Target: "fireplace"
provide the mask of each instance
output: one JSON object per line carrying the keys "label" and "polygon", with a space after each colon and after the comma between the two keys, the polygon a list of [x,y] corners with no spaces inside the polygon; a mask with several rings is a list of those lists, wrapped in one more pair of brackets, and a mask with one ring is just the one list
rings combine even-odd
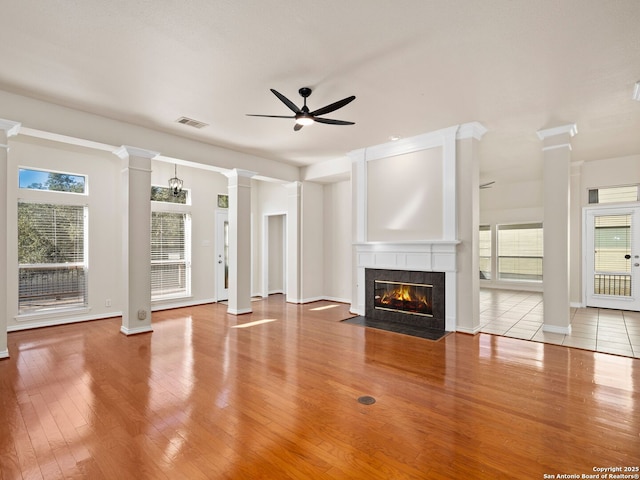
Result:
{"label": "fireplace", "polygon": [[369,319],[392,322],[425,329],[445,330],[445,272],[410,271],[366,268],[365,273],[365,316]]}

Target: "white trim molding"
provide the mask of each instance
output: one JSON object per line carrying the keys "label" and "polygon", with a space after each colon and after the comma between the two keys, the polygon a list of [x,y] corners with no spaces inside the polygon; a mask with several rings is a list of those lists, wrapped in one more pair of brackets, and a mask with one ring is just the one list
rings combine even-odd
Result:
{"label": "white trim molding", "polygon": [[578,132],[577,131],[577,125],[574,123],[561,126],[537,131],[537,135],[539,140],[543,140],[547,138],[563,134],[567,134],[571,137],[575,136]]}
{"label": "white trim molding", "polygon": [[0,359],[5,359],[10,357],[8,349],[7,349],[0,351]]}

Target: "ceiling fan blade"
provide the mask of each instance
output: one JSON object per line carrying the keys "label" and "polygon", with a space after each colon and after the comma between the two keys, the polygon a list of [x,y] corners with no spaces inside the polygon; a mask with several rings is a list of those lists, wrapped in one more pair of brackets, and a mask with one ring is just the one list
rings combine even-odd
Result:
{"label": "ceiling fan blade", "polygon": [[350,96],[326,106],[309,113],[314,116],[319,115],[323,115],[334,111],[345,106],[356,98],[355,96]]}
{"label": "ceiling fan blade", "polygon": [[330,119],[322,118],[316,118],[318,117],[314,118],[314,121],[320,123],[336,125],[353,125],[356,123],[354,122],[346,121]]}
{"label": "ceiling fan blade", "polygon": [[287,107],[295,113],[299,113],[301,110],[291,101],[283,95],[273,89],[270,89],[272,93],[278,97]]}
{"label": "ceiling fan blade", "polygon": [[246,114],[246,116],[262,117],[273,118],[286,118],[288,119],[295,118],[295,116],[288,116],[274,115],[270,115],[250,114]]}
{"label": "ceiling fan blade", "polygon": [[303,125],[296,123],[294,126],[294,131],[300,131],[298,130],[302,129]]}

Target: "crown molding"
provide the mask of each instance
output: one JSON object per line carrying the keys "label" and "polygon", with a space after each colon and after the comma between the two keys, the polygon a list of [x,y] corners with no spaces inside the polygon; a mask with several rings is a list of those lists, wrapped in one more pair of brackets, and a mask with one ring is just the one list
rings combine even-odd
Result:
{"label": "crown molding", "polygon": [[574,124],[570,124],[552,128],[537,131],[537,135],[540,140],[563,134],[569,134],[571,138],[577,134],[577,126],[574,122]]}

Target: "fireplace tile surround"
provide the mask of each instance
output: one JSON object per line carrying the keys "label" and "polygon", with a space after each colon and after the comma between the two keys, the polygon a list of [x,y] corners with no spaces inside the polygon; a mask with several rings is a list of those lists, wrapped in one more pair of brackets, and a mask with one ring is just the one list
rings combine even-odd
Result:
{"label": "fireplace tile surround", "polygon": [[[423,328],[445,331],[445,272],[426,272],[403,270],[377,269],[366,268],[365,273],[365,315],[368,319],[381,320]],[[428,285],[431,290],[431,315],[428,316],[405,312],[376,309],[375,302],[375,280],[393,281],[402,284],[415,284]]]}

